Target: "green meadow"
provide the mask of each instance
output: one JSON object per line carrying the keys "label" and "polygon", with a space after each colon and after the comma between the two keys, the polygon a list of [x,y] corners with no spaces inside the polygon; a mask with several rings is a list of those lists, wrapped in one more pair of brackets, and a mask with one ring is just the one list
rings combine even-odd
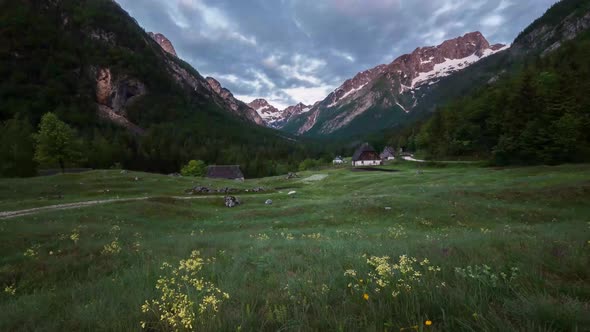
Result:
{"label": "green meadow", "polygon": [[[517,168],[486,168],[467,164],[425,165],[403,162],[384,167],[398,172],[354,172],[348,167],[302,172],[296,180],[281,177],[247,180],[243,183],[109,170],[27,179],[0,179],[0,212],[87,201],[121,199],[111,203],[64,210],[44,210],[34,214],[0,220],[0,331],[166,331],[170,330],[227,331],[588,331],[590,327],[590,164]],[[241,206],[225,208],[222,194],[188,196],[183,191],[197,185],[237,188]],[[244,192],[255,187],[265,187],[266,192]],[[142,197],[141,201],[123,200]]]}

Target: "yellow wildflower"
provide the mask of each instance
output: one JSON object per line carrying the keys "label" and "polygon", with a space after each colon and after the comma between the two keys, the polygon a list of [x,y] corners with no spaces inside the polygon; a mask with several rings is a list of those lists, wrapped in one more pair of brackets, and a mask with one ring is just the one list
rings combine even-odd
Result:
{"label": "yellow wildflower", "polygon": [[14,296],[16,292],[16,286],[14,285],[9,285],[11,286],[6,286],[4,290],[5,293],[10,295]]}
{"label": "yellow wildflower", "polygon": [[363,294],[363,299],[367,301],[369,300],[369,295],[366,293]]}
{"label": "yellow wildflower", "polygon": [[80,233],[76,230],[75,230],[71,233],[70,237],[70,241],[71,239],[74,243],[74,245],[75,243],[76,245],[80,238]]}
{"label": "yellow wildflower", "polygon": [[432,325],[432,321],[430,320],[426,320],[425,323],[426,326],[431,326]]}

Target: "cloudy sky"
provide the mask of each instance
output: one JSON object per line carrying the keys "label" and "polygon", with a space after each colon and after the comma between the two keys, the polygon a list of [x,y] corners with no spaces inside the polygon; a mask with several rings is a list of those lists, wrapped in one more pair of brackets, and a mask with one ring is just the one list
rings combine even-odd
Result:
{"label": "cloudy sky", "polygon": [[163,33],[172,41],[180,57],[192,64],[202,75],[215,77],[239,98],[247,102],[259,97],[266,99],[280,108],[300,102],[311,104],[326,97],[334,89],[357,73],[383,63],[389,63],[399,56],[412,51],[417,47],[434,45],[472,31],[481,31],[491,43],[511,43],[518,33],[558,0],[116,0],[148,31]]}

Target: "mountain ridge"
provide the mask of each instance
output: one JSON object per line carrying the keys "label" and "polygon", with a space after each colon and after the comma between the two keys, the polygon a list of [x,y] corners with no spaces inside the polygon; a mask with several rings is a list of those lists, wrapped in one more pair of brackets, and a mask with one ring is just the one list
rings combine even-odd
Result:
{"label": "mountain ridge", "polygon": [[308,112],[312,107],[301,103],[301,102],[295,105],[289,106],[281,111],[266,100],[262,98],[258,98],[247,104],[248,106],[256,111],[270,128],[280,129],[294,116]]}
{"label": "mountain ridge", "polygon": [[408,114],[419,102],[418,90],[423,86],[436,84],[438,80],[466,68],[484,58],[506,49],[507,45],[497,44],[491,45],[480,32],[471,32],[459,37],[445,41],[437,46],[423,47],[418,47],[411,53],[400,56],[388,64],[383,64],[359,73],[352,78],[347,80],[324,99],[314,106],[308,114],[295,117],[285,125],[285,130],[299,135],[303,135],[311,132],[322,135],[329,135],[348,125],[364,113],[375,107],[387,109],[393,108]]}

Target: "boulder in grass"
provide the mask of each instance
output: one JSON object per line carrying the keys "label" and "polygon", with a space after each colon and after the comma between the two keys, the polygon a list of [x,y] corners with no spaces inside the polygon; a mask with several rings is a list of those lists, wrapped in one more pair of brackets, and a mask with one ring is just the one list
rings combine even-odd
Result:
{"label": "boulder in grass", "polygon": [[273,203],[274,202],[270,199],[266,200],[265,204],[268,205],[272,205]]}
{"label": "boulder in grass", "polygon": [[241,204],[240,200],[237,197],[233,196],[226,196],[224,199],[225,205],[226,207],[231,208],[235,207]]}
{"label": "boulder in grass", "polygon": [[298,193],[295,191],[291,191],[287,194],[290,196],[293,196]]}

